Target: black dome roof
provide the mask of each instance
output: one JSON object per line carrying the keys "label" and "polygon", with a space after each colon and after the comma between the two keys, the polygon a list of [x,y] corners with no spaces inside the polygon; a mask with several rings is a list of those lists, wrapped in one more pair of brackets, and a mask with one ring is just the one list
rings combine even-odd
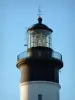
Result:
{"label": "black dome roof", "polygon": [[47,30],[51,32],[53,32],[53,30],[49,28],[44,24],[40,23],[42,22],[42,18],[40,16],[38,19],[38,23],[33,25],[29,28],[28,29],[27,31],[32,30],[42,29]]}

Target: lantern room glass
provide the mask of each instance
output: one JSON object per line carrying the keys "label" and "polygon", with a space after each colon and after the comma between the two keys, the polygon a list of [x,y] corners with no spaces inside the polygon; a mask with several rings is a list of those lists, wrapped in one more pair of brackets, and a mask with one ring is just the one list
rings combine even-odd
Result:
{"label": "lantern room glass", "polygon": [[32,30],[34,31],[30,30],[32,31],[28,31],[28,48],[40,46],[45,47],[51,47],[52,45],[52,43],[51,32],[47,30]]}

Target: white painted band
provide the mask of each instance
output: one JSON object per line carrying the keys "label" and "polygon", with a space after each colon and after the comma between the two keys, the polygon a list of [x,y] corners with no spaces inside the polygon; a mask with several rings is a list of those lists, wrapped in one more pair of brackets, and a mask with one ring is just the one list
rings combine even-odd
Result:
{"label": "white painted band", "polygon": [[38,84],[42,83],[45,84],[49,84],[56,85],[60,88],[59,89],[61,88],[60,84],[54,82],[44,81],[29,81],[31,82],[26,82],[20,83],[19,87],[24,86],[22,85],[34,84],[38,83]]}

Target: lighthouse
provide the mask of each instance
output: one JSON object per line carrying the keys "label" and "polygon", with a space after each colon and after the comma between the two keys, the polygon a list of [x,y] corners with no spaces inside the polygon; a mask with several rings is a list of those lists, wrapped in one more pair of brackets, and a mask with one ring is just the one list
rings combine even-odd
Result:
{"label": "lighthouse", "polygon": [[17,56],[17,62],[16,64],[17,68],[21,71],[20,82],[20,86],[19,84],[20,90],[20,100],[60,100],[60,96],[59,91],[60,93],[59,75],[59,71],[63,66],[62,56],[61,54],[57,52],[52,49],[52,34],[53,30],[44,24],[42,22],[43,18],[39,16],[38,18],[38,22],[30,27],[29,27],[27,31],[28,39],[27,50],[21,53]]}

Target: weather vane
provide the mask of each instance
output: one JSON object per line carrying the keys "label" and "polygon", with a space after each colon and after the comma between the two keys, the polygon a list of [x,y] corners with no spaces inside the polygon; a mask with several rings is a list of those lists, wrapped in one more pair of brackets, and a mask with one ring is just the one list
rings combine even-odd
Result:
{"label": "weather vane", "polygon": [[42,12],[40,7],[39,7],[37,16],[38,14],[39,18],[42,14],[41,12]]}

